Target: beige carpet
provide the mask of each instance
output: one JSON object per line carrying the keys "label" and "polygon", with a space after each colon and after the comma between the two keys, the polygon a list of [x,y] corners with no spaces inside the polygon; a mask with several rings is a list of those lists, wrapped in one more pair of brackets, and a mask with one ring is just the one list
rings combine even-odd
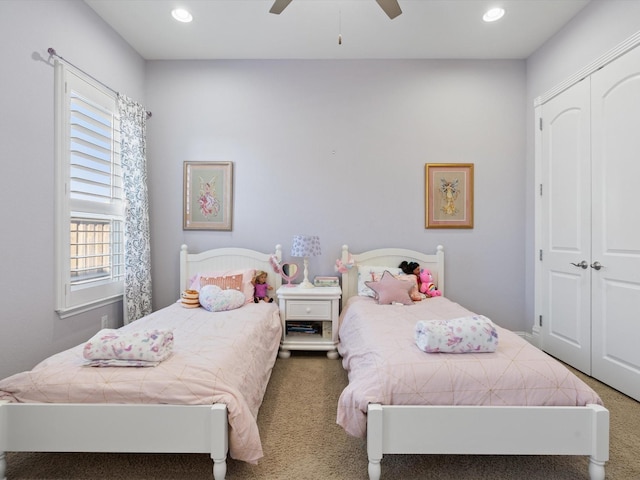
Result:
{"label": "beige carpet", "polygon": [[[227,480],[273,479],[278,480],[350,480],[367,479],[366,447],[363,441],[348,436],[335,423],[337,398],[348,381],[340,361],[330,360],[322,353],[308,353],[294,352],[288,360],[277,360],[259,416],[259,425],[266,455],[256,467],[229,459]],[[7,480],[47,479],[120,480],[195,480],[212,478],[212,465],[208,456],[199,454],[89,454],[7,453]],[[387,455],[382,461],[382,478],[390,480],[475,480],[490,479],[567,480],[588,479],[588,461],[586,457],[557,456],[497,456]],[[602,384],[579,373],[600,395],[611,414],[610,460],[606,468],[608,480],[640,480],[640,404]]]}

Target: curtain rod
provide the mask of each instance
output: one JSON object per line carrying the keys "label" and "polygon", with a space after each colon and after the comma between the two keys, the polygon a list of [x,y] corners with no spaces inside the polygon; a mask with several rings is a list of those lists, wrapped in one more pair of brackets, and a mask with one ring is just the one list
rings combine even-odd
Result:
{"label": "curtain rod", "polygon": [[[58,54],[54,48],[50,47],[47,50],[50,56],[54,56],[67,63],[91,78],[98,83],[112,92],[117,95],[120,93],[94,77],[85,71],[81,69],[69,61]],[[152,117],[152,111],[146,111],[147,117]]]}

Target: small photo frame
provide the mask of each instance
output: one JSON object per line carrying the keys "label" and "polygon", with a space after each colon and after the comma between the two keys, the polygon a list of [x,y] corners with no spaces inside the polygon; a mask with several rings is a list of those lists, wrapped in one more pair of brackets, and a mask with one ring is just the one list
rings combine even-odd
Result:
{"label": "small photo frame", "polygon": [[233,162],[198,162],[184,161],[184,168],[183,230],[211,230],[232,231],[233,193]]}
{"label": "small photo frame", "polygon": [[473,203],[474,197],[473,186],[474,164],[457,164],[435,163],[433,164],[425,164],[425,228],[473,228]]}

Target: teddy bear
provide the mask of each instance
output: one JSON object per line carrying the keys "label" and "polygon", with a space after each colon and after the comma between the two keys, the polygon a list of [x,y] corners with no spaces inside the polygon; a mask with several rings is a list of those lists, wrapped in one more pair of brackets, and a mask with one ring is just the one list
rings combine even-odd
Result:
{"label": "teddy bear", "polygon": [[428,297],[432,297],[441,296],[442,294],[436,287],[433,282],[433,278],[431,272],[427,269],[421,269],[419,276],[420,282],[420,292],[424,294]]}

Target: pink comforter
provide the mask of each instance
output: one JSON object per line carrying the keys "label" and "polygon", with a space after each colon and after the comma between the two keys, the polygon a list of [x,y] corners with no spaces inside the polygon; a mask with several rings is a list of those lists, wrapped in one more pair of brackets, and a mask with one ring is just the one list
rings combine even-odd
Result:
{"label": "pink comforter", "polygon": [[107,403],[205,405],[222,402],[227,405],[230,428],[229,445],[231,458],[255,464],[263,455],[256,419],[276,357],[281,335],[281,324],[277,305],[263,303],[248,304],[236,310],[212,313],[202,308],[188,309],[176,303],[123,327],[122,331],[161,329],[173,330],[174,342],[172,355],[155,367],[84,367],[83,344],[48,358],[29,371],[17,374],[0,381],[0,399],[16,402],[79,403]]}
{"label": "pink comforter", "polygon": [[413,405],[549,406],[554,405],[577,406],[603,403],[598,395],[588,386],[559,362],[512,332],[497,326],[499,344],[495,353],[425,353],[416,346],[414,335],[415,327],[418,320],[449,319],[474,315],[470,311],[444,297],[430,298],[409,306],[391,305],[379,305],[370,297],[352,297],[341,315],[339,352],[343,358],[343,366],[348,371],[349,383],[339,398],[337,421],[351,436],[365,437],[367,404],[371,403]]}

